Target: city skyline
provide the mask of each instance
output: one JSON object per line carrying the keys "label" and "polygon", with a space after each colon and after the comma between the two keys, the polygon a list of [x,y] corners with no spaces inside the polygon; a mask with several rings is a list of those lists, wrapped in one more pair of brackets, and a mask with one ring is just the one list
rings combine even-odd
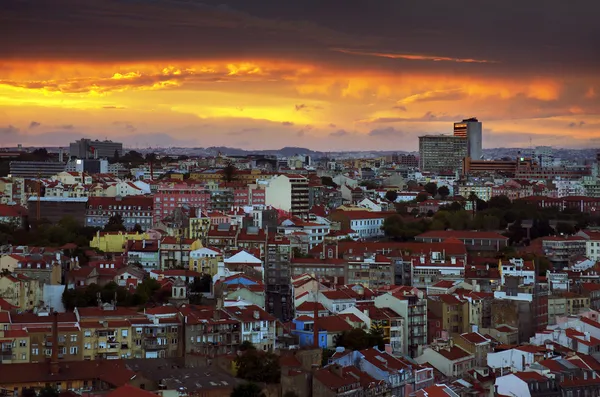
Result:
{"label": "city skyline", "polygon": [[597,50],[600,27],[594,22],[600,6],[590,0],[573,5],[558,1],[505,2],[485,5],[471,0],[452,5],[440,0],[422,1],[411,5],[389,2],[369,7],[366,1],[345,2],[343,8],[320,2],[230,2],[160,0],[149,3],[121,0],[84,3],[68,0],[41,2],[10,0],[2,3],[3,33],[0,38],[0,133],[5,147],[18,144],[58,146],[83,137],[119,140],[127,146],[226,146],[247,149],[274,149],[286,146],[299,146],[322,151],[371,149],[416,151],[420,134],[453,134],[453,123],[474,116],[483,122],[483,148],[547,145],[578,148],[600,146],[600,57]]}

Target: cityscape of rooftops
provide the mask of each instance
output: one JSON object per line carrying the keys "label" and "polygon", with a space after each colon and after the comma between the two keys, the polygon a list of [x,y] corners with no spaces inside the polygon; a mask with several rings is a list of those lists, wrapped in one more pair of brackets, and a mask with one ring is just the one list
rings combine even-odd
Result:
{"label": "cityscape of rooftops", "polygon": [[600,68],[598,2],[546,0],[487,2],[474,1],[321,1],[106,0],[0,1],[0,281],[0,397],[600,397]]}

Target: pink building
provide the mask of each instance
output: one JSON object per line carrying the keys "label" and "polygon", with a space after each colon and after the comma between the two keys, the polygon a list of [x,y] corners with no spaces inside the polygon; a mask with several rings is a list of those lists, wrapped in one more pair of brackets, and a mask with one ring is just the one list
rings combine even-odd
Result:
{"label": "pink building", "polygon": [[209,192],[203,189],[202,185],[196,185],[185,183],[166,183],[162,184],[158,184],[156,192],[154,196],[154,215],[153,219],[155,223],[162,219],[173,212],[173,210],[184,205],[188,205],[193,208],[197,208],[201,210],[205,210],[209,209],[211,201],[211,197]]}

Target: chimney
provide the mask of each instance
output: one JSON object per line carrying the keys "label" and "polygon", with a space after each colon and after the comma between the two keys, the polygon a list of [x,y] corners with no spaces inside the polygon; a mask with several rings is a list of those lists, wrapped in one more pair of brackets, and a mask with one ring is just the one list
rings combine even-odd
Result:
{"label": "chimney", "polygon": [[50,365],[50,375],[54,375],[59,373],[58,350],[58,312],[55,311],[51,314],[53,315],[52,332],[52,350]]}

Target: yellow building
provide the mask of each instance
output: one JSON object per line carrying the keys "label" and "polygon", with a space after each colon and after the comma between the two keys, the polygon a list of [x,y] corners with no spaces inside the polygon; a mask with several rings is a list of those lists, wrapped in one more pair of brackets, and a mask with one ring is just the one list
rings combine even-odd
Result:
{"label": "yellow building", "polygon": [[188,238],[195,239],[199,239],[204,241],[207,236],[208,232],[210,229],[211,221],[210,217],[206,216],[201,216],[203,217],[189,218]]}
{"label": "yellow building", "polygon": [[112,233],[102,233],[98,232],[91,242],[89,247],[98,249],[104,252],[124,252],[127,240],[134,240],[138,241],[151,239],[150,235],[146,233],[120,232]]}
{"label": "yellow building", "polygon": [[19,261],[19,257],[15,255],[1,255],[0,258],[0,272],[6,270],[11,273],[14,272],[15,267],[16,268]]}
{"label": "yellow building", "polygon": [[89,321],[81,322],[80,326],[83,332],[83,360],[132,358],[132,340],[131,323],[127,320],[110,320],[108,321]]}
{"label": "yellow building", "polygon": [[42,299],[42,289],[38,280],[36,279],[30,278],[22,274],[8,274],[0,277],[0,296],[6,301],[17,308],[25,311],[32,310]]}
{"label": "yellow building", "polygon": [[29,363],[30,359],[30,337],[26,330],[5,330],[7,331],[0,330],[0,364],[6,364]]}
{"label": "yellow building", "polygon": [[0,394],[16,396],[22,395],[26,389],[40,390],[47,386],[53,386],[60,391],[73,390],[80,392],[92,392],[107,391],[124,385],[137,383],[136,373],[128,369],[122,360],[79,361],[81,362],[64,361],[54,358],[52,362],[29,363],[15,364],[3,366],[0,372]]}
{"label": "yellow building", "polygon": [[191,270],[199,272],[213,276],[217,273],[218,267],[218,263],[223,261],[223,257],[221,252],[217,249],[213,248],[202,247],[202,248],[197,249],[190,252],[190,259],[188,267]]}

